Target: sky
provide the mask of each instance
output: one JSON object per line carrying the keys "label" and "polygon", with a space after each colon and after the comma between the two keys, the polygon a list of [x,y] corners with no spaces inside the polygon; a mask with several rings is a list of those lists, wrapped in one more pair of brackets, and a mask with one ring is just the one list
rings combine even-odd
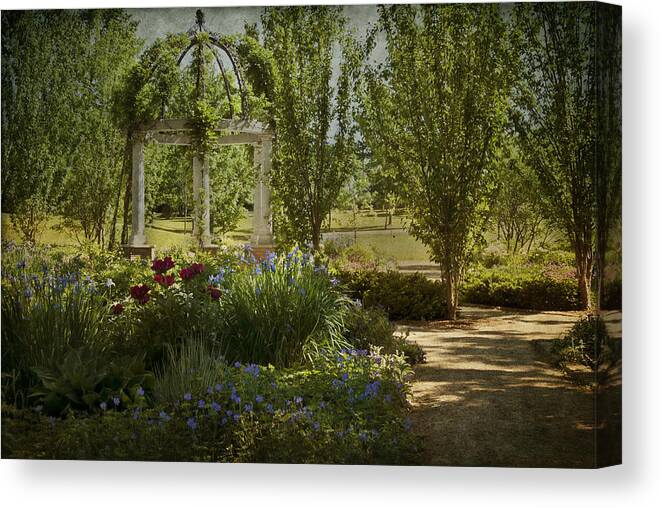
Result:
{"label": "sky", "polygon": [[[126,9],[139,23],[137,33],[140,38],[144,39],[146,48],[159,37],[169,32],[174,33],[187,32],[194,24],[196,7],[177,8]],[[260,27],[260,17],[263,11],[263,7],[206,7],[202,9],[205,14],[206,26],[208,30],[226,35],[242,32],[245,23],[256,23]],[[345,5],[344,9],[348,24],[348,28],[355,29],[359,37],[365,33],[368,24],[377,22],[377,5]]]}

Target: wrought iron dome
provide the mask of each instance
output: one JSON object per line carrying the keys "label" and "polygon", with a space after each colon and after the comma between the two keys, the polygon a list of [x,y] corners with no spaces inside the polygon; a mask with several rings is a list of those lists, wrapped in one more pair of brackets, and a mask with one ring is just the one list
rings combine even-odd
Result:
{"label": "wrought iron dome", "polygon": [[[176,64],[180,66],[186,56],[196,45],[200,44],[211,52],[218,67],[222,78],[229,106],[229,117],[234,119],[235,113],[232,98],[232,91],[226,67],[219,53],[223,53],[229,61],[238,86],[241,102],[241,112],[239,118],[245,121],[248,117],[249,112],[247,92],[241,70],[240,61],[233,47],[225,41],[219,33],[209,31],[206,27],[204,12],[198,8],[196,12],[196,21],[186,33],[190,40],[190,44],[181,52]],[[196,95],[199,99],[204,96],[204,88],[198,79],[196,86]],[[203,39],[198,36],[202,33],[208,34],[208,39]]]}

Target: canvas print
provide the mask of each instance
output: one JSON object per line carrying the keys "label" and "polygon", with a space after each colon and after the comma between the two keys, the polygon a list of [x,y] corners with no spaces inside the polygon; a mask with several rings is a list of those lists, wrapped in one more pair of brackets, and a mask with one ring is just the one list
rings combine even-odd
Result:
{"label": "canvas print", "polygon": [[2,15],[2,314],[2,459],[42,459],[595,468],[621,463],[622,320],[621,145],[621,7],[595,2],[68,10],[3,10]]}

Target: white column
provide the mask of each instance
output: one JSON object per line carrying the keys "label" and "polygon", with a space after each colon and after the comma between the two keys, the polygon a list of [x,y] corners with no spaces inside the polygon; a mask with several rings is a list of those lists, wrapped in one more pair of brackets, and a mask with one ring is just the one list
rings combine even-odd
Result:
{"label": "white column", "polygon": [[268,180],[271,168],[271,161],[272,143],[271,139],[266,139],[256,144],[254,157],[257,165],[256,184],[253,194],[254,198],[253,233],[251,241],[252,245],[273,245],[273,239],[271,225],[270,188],[268,184]]}
{"label": "white column", "polygon": [[146,246],[145,224],[144,217],[145,213],[144,198],[145,187],[144,178],[144,137],[140,136],[135,136],[132,141],[132,231],[129,246]]}
{"label": "white column", "polygon": [[199,238],[202,247],[211,245],[210,206],[210,181],[208,160],[205,157],[202,161],[198,156],[193,156],[193,183],[194,211],[193,234],[194,238]]}

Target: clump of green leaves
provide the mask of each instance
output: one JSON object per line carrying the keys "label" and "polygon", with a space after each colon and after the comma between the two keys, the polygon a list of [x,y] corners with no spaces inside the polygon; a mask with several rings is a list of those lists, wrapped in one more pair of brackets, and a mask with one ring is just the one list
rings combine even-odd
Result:
{"label": "clump of green leaves", "polygon": [[594,371],[599,371],[601,366],[607,361],[611,366],[621,358],[621,348],[619,343],[609,336],[604,320],[598,316],[590,314],[576,322],[569,332],[562,339],[556,339],[552,347],[553,354],[557,355],[559,364],[563,366],[569,363],[577,363],[588,367]]}

